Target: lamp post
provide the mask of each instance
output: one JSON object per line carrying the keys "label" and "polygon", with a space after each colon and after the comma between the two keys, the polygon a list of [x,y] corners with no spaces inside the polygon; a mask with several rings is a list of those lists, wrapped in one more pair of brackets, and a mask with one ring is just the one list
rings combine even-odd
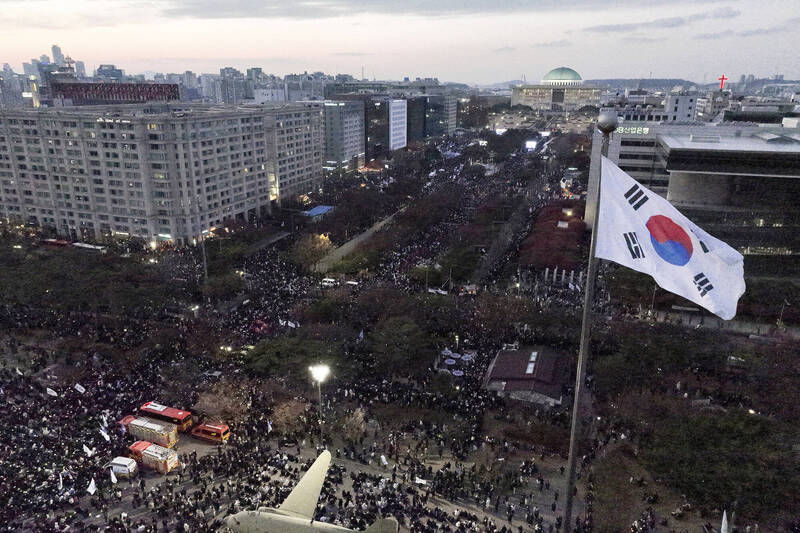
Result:
{"label": "lamp post", "polygon": [[311,366],[309,368],[312,378],[318,384],[319,402],[319,414],[320,436],[322,446],[324,447],[323,418],[323,410],[322,401],[321,384],[328,376],[330,373],[330,369],[329,365],[320,364]]}

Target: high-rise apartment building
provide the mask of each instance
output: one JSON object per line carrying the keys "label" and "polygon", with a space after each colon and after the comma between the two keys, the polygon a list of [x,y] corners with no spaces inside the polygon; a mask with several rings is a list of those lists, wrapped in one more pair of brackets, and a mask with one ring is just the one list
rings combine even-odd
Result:
{"label": "high-rise apartment building", "polygon": [[321,110],[318,104],[294,104],[271,107],[221,107],[160,104],[124,106],[103,106],[68,109],[0,110],[0,217],[56,228],[58,234],[74,238],[103,240],[113,236],[134,237],[187,244],[228,219],[252,219],[269,212],[271,204],[310,192],[321,182],[323,144]]}

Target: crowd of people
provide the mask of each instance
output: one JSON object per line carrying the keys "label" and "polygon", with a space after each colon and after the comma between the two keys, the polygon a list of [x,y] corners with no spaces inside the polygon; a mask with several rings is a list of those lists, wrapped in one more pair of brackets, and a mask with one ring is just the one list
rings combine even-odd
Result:
{"label": "crowd of people", "polygon": [[[362,530],[380,517],[395,516],[404,530],[416,533],[525,533],[562,530],[566,477],[562,452],[490,435],[485,429],[486,416],[525,424],[501,399],[481,388],[481,377],[499,341],[477,330],[465,337],[479,355],[463,377],[456,395],[434,391],[430,378],[418,380],[364,379],[337,382],[325,399],[325,423],[333,429],[324,441],[319,438],[317,412],[308,401],[301,424],[290,432],[273,431],[270,414],[275,407],[274,397],[249,379],[247,409],[231,424],[232,436],[226,447],[180,447],[180,467],[165,477],[144,471],[136,478],[113,481],[106,466],[115,455],[125,455],[132,439],[116,421],[153,398],[178,406],[194,406],[205,387],[201,373],[215,368],[232,377],[243,370],[234,358],[225,364],[191,350],[191,341],[207,327],[238,345],[251,344],[300,325],[293,311],[316,297],[317,278],[301,271],[274,247],[265,247],[237,265],[248,291],[229,312],[220,312],[209,303],[202,306],[203,321],[175,318],[167,321],[131,316],[110,320],[91,320],[85,313],[6,306],[0,309],[0,326],[9,332],[0,373],[0,428],[6,436],[0,445],[0,531],[170,531],[201,532],[218,530],[224,517],[244,509],[278,506],[324,446],[332,450],[336,458],[324,485],[316,520]],[[451,240],[452,227],[469,223],[476,208],[497,195],[526,193],[531,209],[521,215],[526,221],[553,197],[543,189],[558,178],[557,172],[544,175],[528,190],[501,178],[523,166],[530,155],[517,157],[478,187],[464,174],[465,160],[445,156],[427,178],[427,194],[455,185],[464,190],[464,199],[447,217],[389,253],[374,277],[363,284],[387,284],[410,291],[420,289],[408,278],[409,269],[422,263],[433,264]],[[31,331],[52,332],[58,339],[73,338],[138,355],[122,365],[104,350],[75,353],[16,341]],[[385,407],[439,413],[439,421],[413,416],[368,425],[354,438],[337,434],[335,424],[359,409],[373,423]],[[581,495],[574,531],[592,530],[591,462],[601,448],[617,437],[608,429],[581,463],[581,475],[588,475],[588,490]],[[506,242],[488,261],[486,286],[500,286],[523,233],[516,225],[509,229]],[[540,306],[578,306],[576,292],[546,284],[523,287]],[[198,256],[175,250],[162,260],[162,268],[175,267],[176,277],[197,279],[202,271]],[[566,409],[550,409],[532,415],[538,422],[567,427],[570,419]],[[439,146],[444,154],[453,154],[464,146],[450,139]],[[168,327],[168,343],[143,344]],[[66,376],[56,371],[65,366],[72,370]],[[8,362],[25,359],[24,366]]]}

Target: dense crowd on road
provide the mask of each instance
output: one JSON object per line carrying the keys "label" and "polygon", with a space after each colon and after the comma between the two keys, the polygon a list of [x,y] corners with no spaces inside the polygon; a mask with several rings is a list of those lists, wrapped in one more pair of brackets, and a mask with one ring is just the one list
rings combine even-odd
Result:
{"label": "dense crowd on road", "polygon": [[[245,509],[277,506],[324,446],[335,453],[315,519],[361,530],[382,516],[395,516],[405,530],[416,533],[473,532],[551,532],[561,529],[565,486],[562,453],[487,435],[485,416],[523,423],[498,397],[481,389],[481,376],[499,341],[475,330],[467,339],[479,354],[474,369],[467,371],[456,396],[432,391],[429,381],[371,378],[337,383],[326,399],[327,416],[336,421],[359,408],[373,422],[381,407],[436,411],[448,422],[413,419],[379,427],[372,423],[355,441],[331,434],[325,442],[319,441],[317,412],[308,404],[301,428],[287,435],[272,431],[273,398],[251,381],[247,413],[231,424],[232,438],[226,447],[210,448],[207,453],[181,452],[179,468],[164,478],[146,472],[134,479],[112,482],[105,464],[133,441],[116,422],[146,401],[160,399],[179,406],[193,406],[204,386],[200,373],[220,364],[192,354],[188,343],[206,326],[241,346],[278,334],[283,328],[302,327],[292,312],[316,296],[318,279],[301,271],[274,247],[265,247],[237,266],[247,285],[247,294],[225,313],[208,304],[201,306],[202,326],[189,319],[169,319],[170,344],[143,347],[142,342],[162,331],[165,322],[124,316],[111,322],[86,313],[11,307],[0,308],[0,326],[16,333],[1,347],[6,356],[0,374],[0,430],[6,436],[0,444],[0,531],[216,531],[226,515]],[[521,222],[502,235],[507,242],[488,261],[486,286],[499,291],[529,293],[540,306],[580,306],[580,292],[542,283],[514,289],[503,284],[526,224],[552,197],[543,187],[558,180],[558,173],[543,174],[529,190],[499,178],[525,166],[525,158],[520,156],[498,168],[498,177],[476,183],[463,174],[464,160],[446,156],[427,177],[427,194],[454,185],[464,190],[464,200],[446,218],[388,254],[374,277],[363,284],[389,284],[409,291],[421,289],[409,280],[408,269],[422,263],[434,263],[452,237],[452,228],[468,223],[477,207],[493,196],[526,194]],[[64,354],[51,347],[20,345],[16,338],[33,329],[54,332],[58,337],[91,340],[125,351],[140,350],[135,362],[119,366],[108,353]],[[592,525],[591,460],[601,447],[617,437],[609,430],[580,465],[589,482],[574,529],[588,532]],[[197,255],[171,250],[176,276],[196,279],[202,271]],[[538,422],[568,427],[568,411],[553,409],[532,414]],[[72,383],[50,372],[62,362],[76,369],[81,381]],[[443,154],[452,154],[465,147],[452,139],[438,146]],[[191,367],[193,373],[176,382],[174,368]],[[24,356],[29,360],[21,369],[6,362]],[[233,360],[222,369],[231,374],[242,371]],[[489,458],[480,465],[474,457]]]}

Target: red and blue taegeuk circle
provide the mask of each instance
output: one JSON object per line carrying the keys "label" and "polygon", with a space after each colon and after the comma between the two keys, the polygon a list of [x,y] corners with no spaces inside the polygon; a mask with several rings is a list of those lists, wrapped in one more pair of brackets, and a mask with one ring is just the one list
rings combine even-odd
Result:
{"label": "red and blue taegeuk circle", "polygon": [[670,218],[662,215],[654,215],[647,221],[646,226],[650,234],[651,243],[659,256],[664,260],[671,264],[678,266],[685,266],[689,261],[693,252],[693,246],[689,236],[682,227],[677,224]]}

